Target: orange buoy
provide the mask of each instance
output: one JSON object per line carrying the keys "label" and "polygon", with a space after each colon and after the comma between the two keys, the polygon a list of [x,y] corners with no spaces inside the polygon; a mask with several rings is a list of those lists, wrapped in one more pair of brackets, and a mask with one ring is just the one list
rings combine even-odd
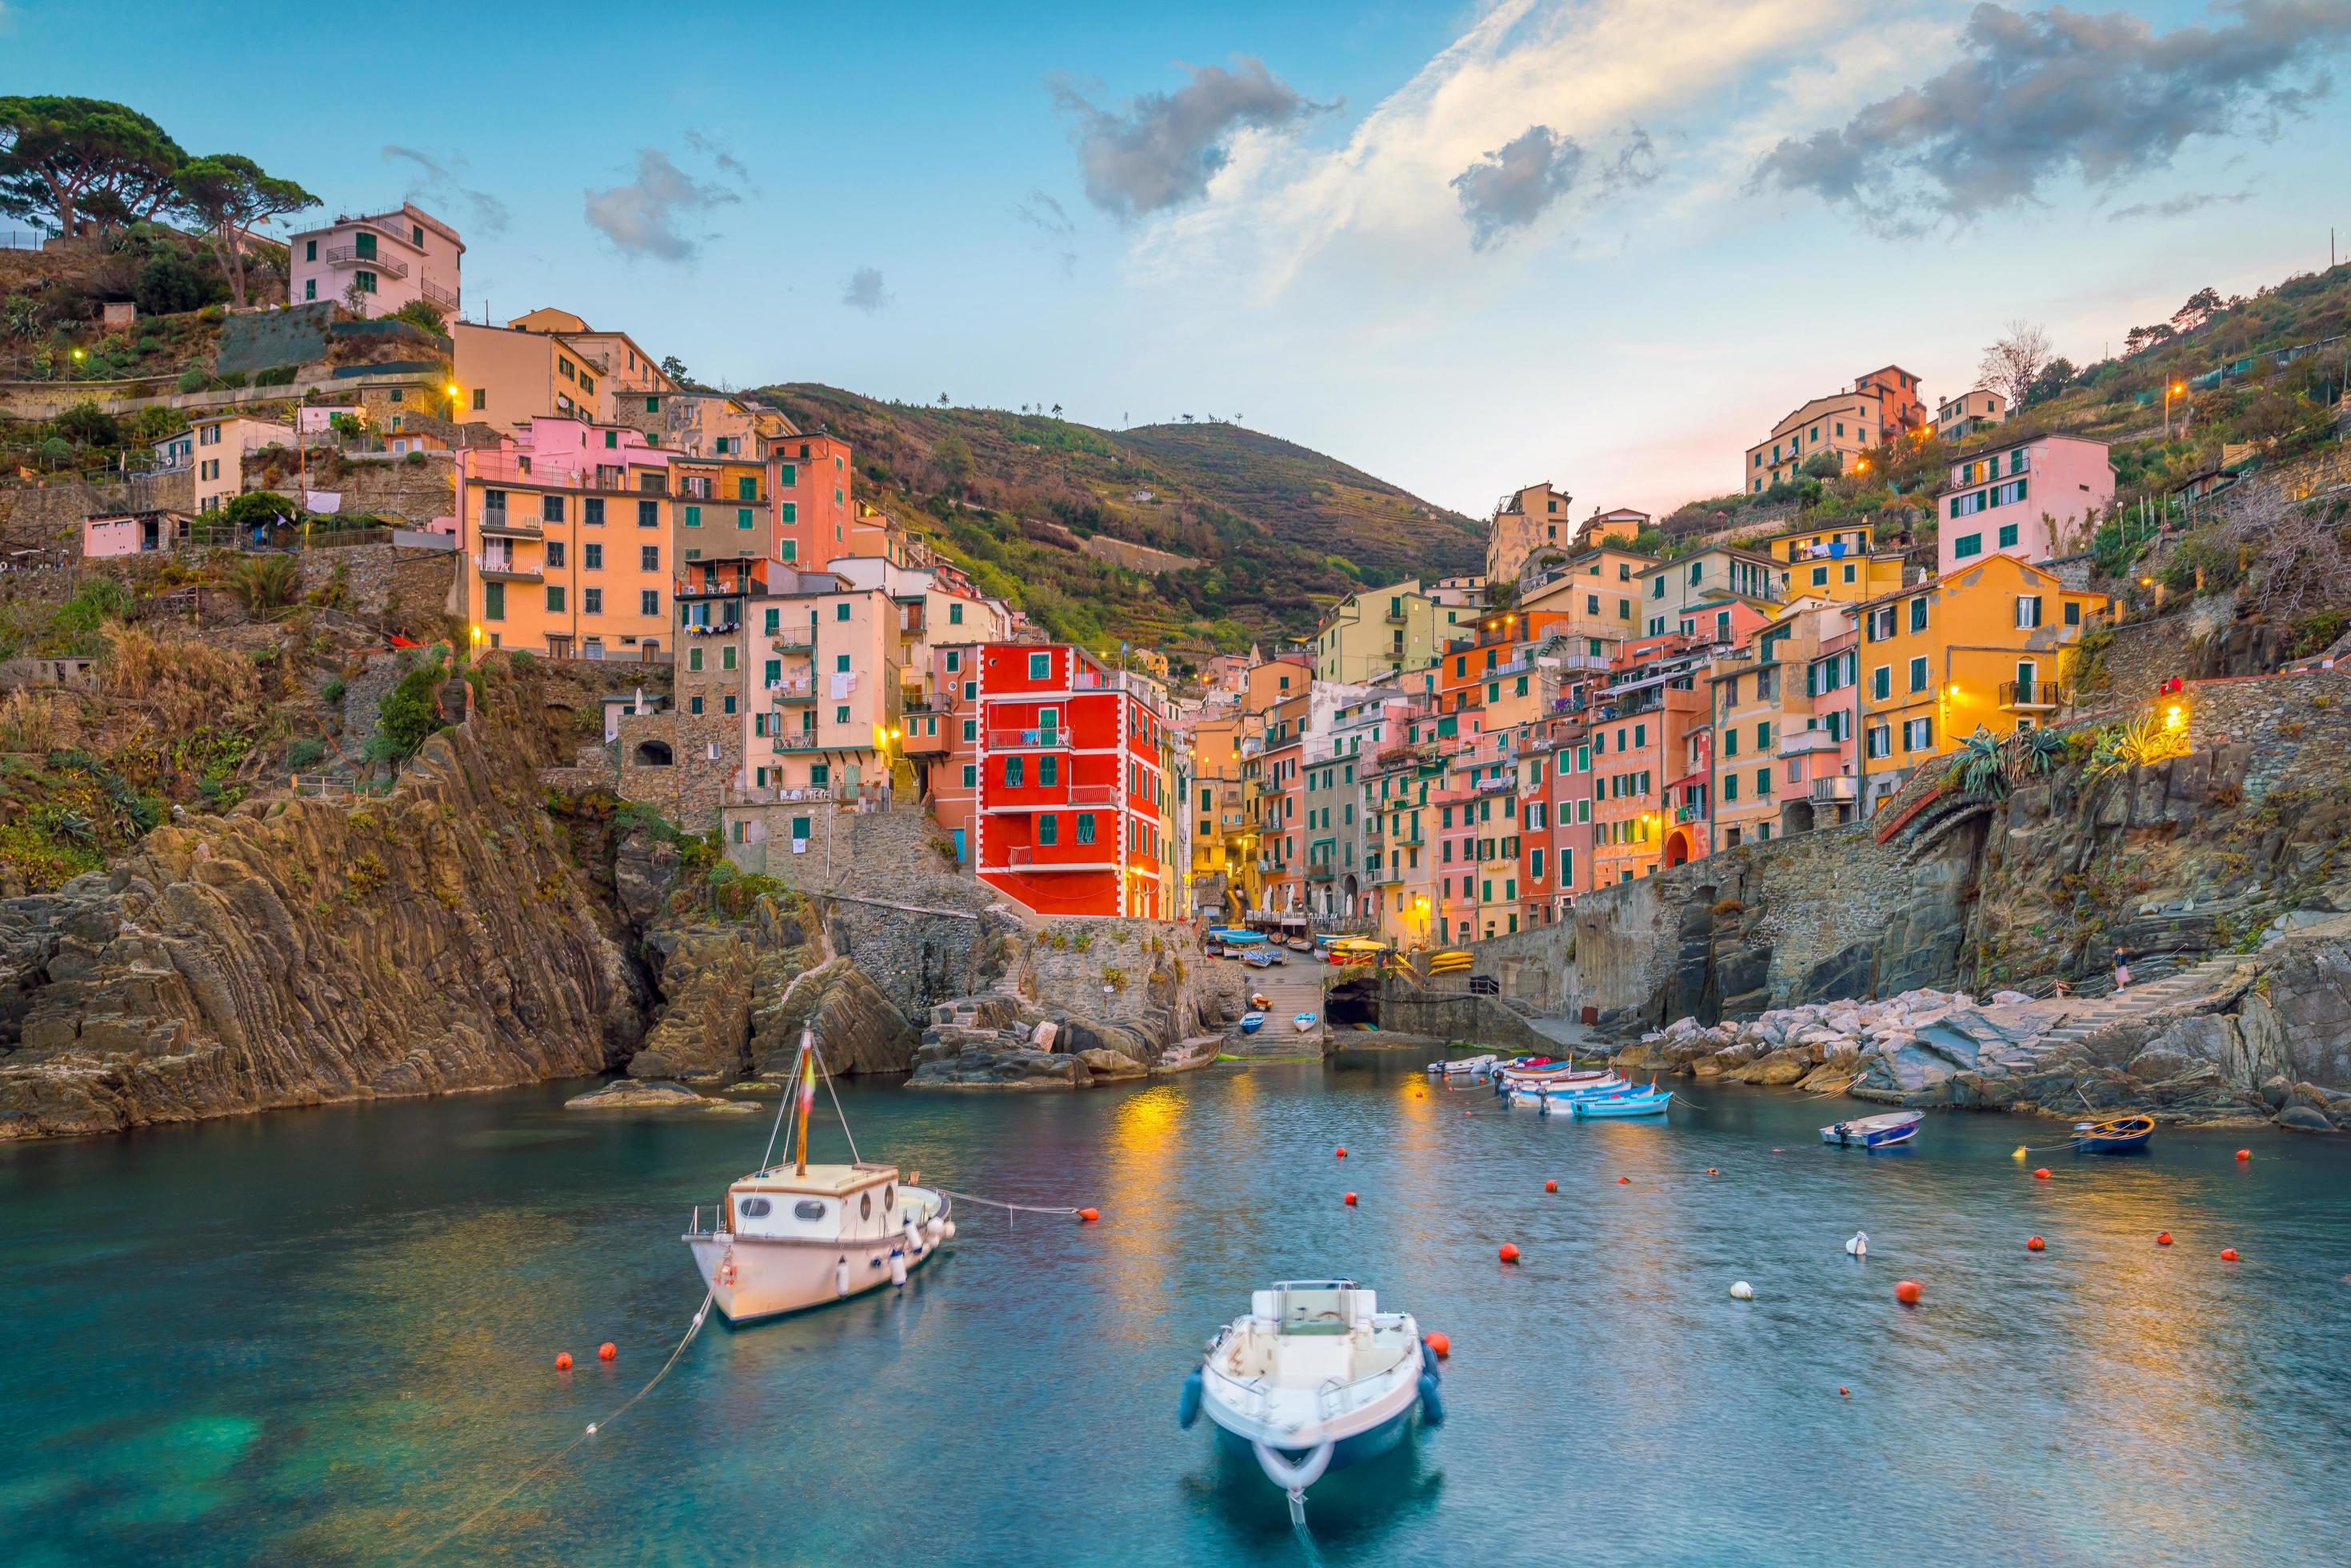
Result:
{"label": "orange buoy", "polygon": [[1425,1092],[1416,1090],[1415,1098],[1425,1098]]}
{"label": "orange buoy", "polygon": [[559,1372],[568,1372],[572,1369],[573,1363],[571,1355],[567,1352],[559,1354],[555,1362],[556,1369]]}
{"label": "orange buoy", "polygon": [[2241,1162],[2249,1162],[2251,1157],[2251,1152],[2249,1148],[2241,1148],[2236,1152],[2235,1158]]}
{"label": "orange buoy", "polygon": [[1449,1358],[1449,1337],[1442,1332],[1432,1331],[1424,1336],[1427,1348],[1440,1358]]}
{"label": "orange buoy", "polygon": [[2221,1260],[2234,1262],[2239,1260],[2239,1252],[2233,1249],[2224,1249],[2220,1255]]}
{"label": "orange buoy", "polygon": [[611,1342],[606,1342],[599,1346],[598,1354],[600,1361],[611,1362],[617,1358],[617,1345]]}
{"label": "orange buoy", "polygon": [[2173,1245],[2173,1239],[2169,1231],[2159,1232],[2156,1239],[2157,1246],[2167,1247]]}
{"label": "orange buoy", "polygon": [[1077,1217],[1081,1223],[1092,1223],[1099,1220],[1100,1215],[1099,1210],[1093,1207],[1086,1207],[1078,1211]]}
{"label": "orange buoy", "polygon": [[1620,1176],[1617,1179],[1617,1185],[1629,1185],[1629,1176]]}
{"label": "orange buoy", "polygon": [[1344,1196],[1343,1201],[1346,1206],[1353,1207],[1357,1206],[1357,1194],[1350,1190]]}
{"label": "orange buoy", "polygon": [[1342,1159],[1347,1157],[1347,1149],[1343,1146],[1340,1146],[1336,1149],[1335,1157]]}
{"label": "orange buoy", "polygon": [[1707,1173],[1709,1176],[1719,1175],[1718,1167],[1708,1167]]}
{"label": "orange buoy", "polygon": [[2025,1245],[2027,1249],[2032,1251],[2043,1251],[2045,1247],[2044,1239],[2040,1236],[2036,1235],[2029,1238]]}
{"label": "orange buoy", "polygon": [[2048,1167],[2039,1167],[2032,1172],[2033,1177],[2038,1180],[2051,1180],[2052,1173]]}
{"label": "orange buoy", "polygon": [[1924,1288],[1916,1281],[1905,1280],[1897,1282],[1895,1291],[1897,1301],[1904,1305],[1914,1306],[1919,1302]]}
{"label": "orange buoy", "polygon": [[1503,1243],[1499,1249],[1499,1257],[1504,1263],[1514,1263],[1519,1260],[1520,1255],[1519,1247],[1512,1243]]}
{"label": "orange buoy", "polygon": [[1849,1389],[1841,1385],[1838,1390],[1840,1396],[1849,1396]]}
{"label": "orange buoy", "polygon": [[1555,1194],[1558,1190],[1558,1184],[1556,1179],[1548,1179],[1544,1185],[1545,1193]]}

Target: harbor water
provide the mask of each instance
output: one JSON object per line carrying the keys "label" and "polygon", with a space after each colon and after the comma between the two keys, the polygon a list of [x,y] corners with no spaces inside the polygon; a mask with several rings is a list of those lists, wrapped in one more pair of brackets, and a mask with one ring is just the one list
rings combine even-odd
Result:
{"label": "harbor water", "polygon": [[[2351,1532],[2351,1141],[2165,1129],[2137,1159],[2011,1151],[2062,1141],[2058,1124],[1941,1113],[1905,1152],[1826,1149],[1816,1130],[1854,1104],[1698,1083],[1665,1124],[1543,1119],[1385,1056],[1230,1068],[1124,1089],[998,1096],[844,1089],[859,1149],[959,1189],[1035,1205],[1097,1205],[1099,1225],[963,1207],[953,1249],[903,1289],[739,1332],[713,1320],[649,1397],[549,1465],[654,1375],[702,1297],[679,1234],[760,1155],[768,1116],[566,1113],[580,1085],[257,1116],[0,1152],[0,1540],[16,1566],[127,1563],[1810,1563],[1826,1555],[2011,1563],[2341,1562]],[[1352,1276],[1451,1338],[1443,1425],[1383,1462],[1317,1484],[1301,1541],[1273,1487],[1175,1419],[1179,1385],[1209,1334],[1277,1277]],[[1894,1300],[1903,1278],[1926,1287],[1915,1310]],[[846,1154],[820,1120],[820,1156]]]}

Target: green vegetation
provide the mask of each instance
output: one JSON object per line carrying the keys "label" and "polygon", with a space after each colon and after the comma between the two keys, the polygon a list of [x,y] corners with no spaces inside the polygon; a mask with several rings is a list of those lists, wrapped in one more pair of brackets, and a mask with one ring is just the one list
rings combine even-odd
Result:
{"label": "green vegetation", "polygon": [[438,658],[414,665],[380,704],[378,734],[369,744],[370,760],[397,762],[413,755],[443,724],[437,699],[446,678],[445,667]]}

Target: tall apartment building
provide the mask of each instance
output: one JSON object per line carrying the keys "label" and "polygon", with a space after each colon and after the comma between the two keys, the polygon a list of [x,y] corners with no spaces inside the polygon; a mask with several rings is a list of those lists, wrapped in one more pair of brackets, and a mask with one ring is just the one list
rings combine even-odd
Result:
{"label": "tall apartment building", "polygon": [[2043,435],[2003,449],[1965,457],[1951,465],[1949,483],[1937,494],[1938,570],[1946,575],[1985,556],[2002,553],[2032,563],[2087,547],[2087,535],[2115,498],[2115,472],[2105,443],[2067,435]]}
{"label": "tall apartment building", "polygon": [[1569,514],[1573,497],[1546,482],[1525,487],[1499,501],[1489,527],[1485,575],[1489,585],[1515,588],[1529,560],[1553,550],[1562,556],[1573,553],[1576,530]]}
{"label": "tall apartment building", "polygon": [[462,308],[462,259],[465,247],[455,229],[410,202],[373,214],[339,214],[330,224],[296,233],[288,239],[288,298],[292,304],[329,301],[349,305],[369,319],[391,315],[410,302],[422,300],[453,319]]}

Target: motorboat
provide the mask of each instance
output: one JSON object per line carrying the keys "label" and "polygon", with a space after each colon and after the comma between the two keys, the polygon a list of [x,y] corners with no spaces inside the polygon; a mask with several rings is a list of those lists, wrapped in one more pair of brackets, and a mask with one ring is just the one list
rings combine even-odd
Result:
{"label": "motorboat", "polygon": [[1614,1075],[1611,1069],[1579,1068],[1571,1062],[1562,1062],[1527,1067],[1501,1065],[1493,1070],[1492,1076],[1498,1094],[1552,1085],[1563,1086],[1604,1081]]}
{"label": "motorboat", "polygon": [[1499,1058],[1492,1052],[1471,1057],[1430,1062],[1426,1070],[1430,1073],[1452,1077],[1484,1077],[1495,1065]]}
{"label": "motorboat", "polygon": [[1648,1091],[1574,1100],[1571,1103],[1573,1114],[1579,1119],[1620,1118],[1667,1114],[1673,1097],[1672,1092],[1657,1090],[1653,1085]]}
{"label": "motorboat", "polygon": [[1253,1010],[1244,1013],[1239,1021],[1239,1027],[1245,1034],[1255,1034],[1262,1028],[1266,1020],[1266,1015],[1261,1011]]}
{"label": "motorboat", "polygon": [[1375,1292],[1345,1280],[1284,1281],[1252,1293],[1250,1311],[1210,1340],[1203,1364],[1186,1377],[1179,1402],[1179,1424],[1188,1429],[1205,1410],[1224,1443],[1251,1452],[1268,1479],[1290,1495],[1294,1518],[1301,1518],[1303,1492],[1331,1469],[1362,1461],[1391,1449],[1405,1437],[1416,1407],[1425,1427],[1443,1421],[1436,1360],[1426,1351],[1416,1321],[1408,1313],[1378,1312]]}
{"label": "motorboat", "polygon": [[2144,1152],[2157,1125],[2153,1117],[2139,1113],[2102,1120],[2077,1124],[2074,1130],[2074,1143],[2076,1153],[2111,1155]]}
{"label": "motorboat", "polygon": [[1508,1097],[1512,1104],[1535,1105],[1547,1100],[1566,1100],[1588,1095],[1627,1092],[1631,1087],[1628,1082],[1612,1070],[1603,1069],[1556,1078],[1520,1082],[1510,1089]]}
{"label": "motorboat", "polygon": [[1294,1029],[1301,1034],[1311,1032],[1319,1021],[1318,1015],[1311,1011],[1303,1011],[1294,1015],[1292,1020]]}
{"label": "motorboat", "polygon": [[947,1195],[904,1180],[896,1166],[883,1162],[810,1163],[807,1157],[808,1127],[820,1064],[811,1033],[804,1031],[795,1063],[798,1090],[778,1107],[778,1134],[788,1110],[797,1124],[792,1161],[761,1168],[731,1183],[706,1226],[697,1206],[684,1239],[719,1312],[734,1325],[814,1308],[889,1285],[901,1285],[952,1239],[956,1228]]}
{"label": "motorboat", "polygon": [[1852,1119],[1820,1129],[1824,1145],[1873,1149],[1889,1147],[1907,1143],[1916,1136],[1925,1113],[1913,1110]]}

